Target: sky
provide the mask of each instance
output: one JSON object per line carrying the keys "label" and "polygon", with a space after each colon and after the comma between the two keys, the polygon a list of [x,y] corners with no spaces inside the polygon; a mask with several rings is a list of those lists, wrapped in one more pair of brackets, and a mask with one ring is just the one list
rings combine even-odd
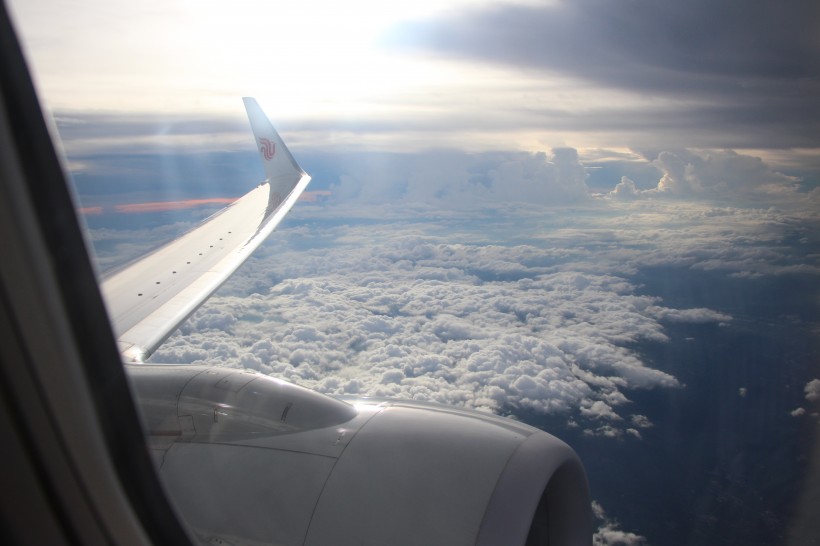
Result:
{"label": "sky", "polygon": [[[558,147],[576,147],[584,160],[624,158],[640,162],[655,160],[658,153],[688,148],[730,150],[763,158],[773,169],[817,173],[820,43],[814,30],[820,23],[820,9],[813,2],[791,0],[773,5],[763,2],[640,0],[547,2],[419,1],[387,5],[373,0],[281,2],[134,2],[112,1],[65,2],[60,1],[11,2],[39,70],[43,93],[63,126],[78,125],[71,147],[102,150],[153,145],[201,146],[201,136],[208,135],[211,146],[236,146],[245,128],[237,97],[255,95],[272,118],[285,129],[294,148],[323,146],[386,151],[414,151],[442,147],[471,151],[508,150],[536,152]],[[180,125],[157,131],[158,116],[180,116]],[[89,125],[106,122],[105,134],[91,132]]]}
{"label": "sky", "polygon": [[11,4],[42,96],[54,121],[102,273],[187,229],[253,187],[263,176],[239,97],[255,96],[313,180],[308,193],[273,236],[225,286],[155,353],[155,362],[214,362],[258,370],[333,394],[408,397],[457,405],[521,418],[569,440],[586,460],[599,524],[595,544],[799,543],[811,514],[810,460],[819,460],[820,364],[820,124],[820,4],[811,2],[590,0],[527,2],[440,1],[156,2],[14,0]]}

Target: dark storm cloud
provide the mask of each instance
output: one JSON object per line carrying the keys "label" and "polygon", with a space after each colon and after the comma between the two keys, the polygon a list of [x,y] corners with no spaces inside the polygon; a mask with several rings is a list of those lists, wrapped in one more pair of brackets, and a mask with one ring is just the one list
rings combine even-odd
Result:
{"label": "dark storm cloud", "polygon": [[689,93],[734,87],[737,91],[752,90],[761,85],[786,86],[799,93],[801,80],[815,78],[820,74],[819,45],[814,33],[820,24],[820,11],[815,3],[797,0],[774,3],[731,1],[618,0],[614,1],[577,0],[556,5],[536,6],[499,5],[459,15],[459,19],[420,24],[404,35],[420,44],[447,52],[524,66],[557,70],[603,83],[633,89]]}
{"label": "dark storm cloud", "polygon": [[820,41],[815,30],[820,28],[820,3],[799,0],[781,2],[638,0],[580,0],[541,6],[499,5],[478,8],[448,19],[421,22],[399,28],[393,45],[430,50],[451,56],[564,74],[609,88],[623,89],[647,95],[698,101],[707,106],[692,109],[703,125],[735,127],[738,131],[766,127],[768,133],[800,141],[802,146],[815,146],[820,132],[816,121],[820,112]]}

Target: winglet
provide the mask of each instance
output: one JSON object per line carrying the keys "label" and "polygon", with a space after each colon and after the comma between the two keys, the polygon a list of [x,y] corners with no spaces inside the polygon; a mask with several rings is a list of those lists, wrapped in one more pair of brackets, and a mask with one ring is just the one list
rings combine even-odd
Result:
{"label": "winglet", "polygon": [[292,190],[294,185],[305,173],[297,163],[274,128],[272,124],[262,110],[255,99],[250,97],[242,97],[244,102],[252,130],[254,134],[267,179],[274,191],[283,196],[287,195]]}

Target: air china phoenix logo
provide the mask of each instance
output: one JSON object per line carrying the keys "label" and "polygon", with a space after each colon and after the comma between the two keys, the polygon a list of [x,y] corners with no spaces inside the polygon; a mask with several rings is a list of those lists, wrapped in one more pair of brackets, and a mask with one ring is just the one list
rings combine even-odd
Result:
{"label": "air china phoenix logo", "polygon": [[269,161],[274,157],[275,153],[275,144],[266,138],[259,138],[260,151],[265,159]]}

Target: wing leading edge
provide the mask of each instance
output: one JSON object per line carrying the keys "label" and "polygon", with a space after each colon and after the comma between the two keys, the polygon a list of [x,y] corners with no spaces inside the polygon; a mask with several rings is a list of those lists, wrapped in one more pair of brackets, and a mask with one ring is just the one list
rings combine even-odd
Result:
{"label": "wing leading edge", "polygon": [[298,165],[268,119],[253,98],[243,98],[267,177],[264,182],[224,209],[215,214],[194,229],[103,280],[101,287],[121,353],[126,361],[142,362],[235,271],[278,225],[308,185],[310,178]]}

